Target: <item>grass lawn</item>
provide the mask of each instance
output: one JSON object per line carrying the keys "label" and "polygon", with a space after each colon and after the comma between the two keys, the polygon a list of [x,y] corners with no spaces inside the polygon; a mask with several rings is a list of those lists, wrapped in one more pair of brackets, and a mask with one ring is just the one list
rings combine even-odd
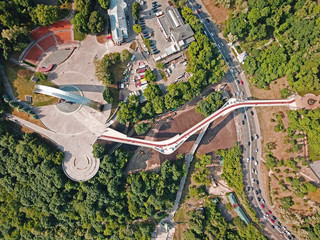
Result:
{"label": "grass lawn", "polygon": [[[14,95],[18,98],[25,101],[25,95],[31,95],[33,100],[33,104],[35,107],[48,105],[53,104],[58,102],[58,98],[53,98],[55,97],[48,96],[41,94],[37,94],[33,92],[34,88],[36,84],[30,81],[30,79],[33,74],[33,72],[18,66],[13,63],[6,61],[5,64],[5,73],[11,85]],[[45,81],[41,80],[37,84],[49,86],[55,87],[56,85],[46,80]]]}
{"label": "grass lawn", "polygon": [[74,40],[81,41],[85,39],[86,35],[77,31],[74,29]]}

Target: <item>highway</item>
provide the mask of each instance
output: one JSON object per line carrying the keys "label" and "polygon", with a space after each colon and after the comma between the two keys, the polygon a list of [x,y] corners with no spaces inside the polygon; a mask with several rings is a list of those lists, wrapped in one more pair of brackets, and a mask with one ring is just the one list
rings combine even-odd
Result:
{"label": "highway", "polygon": [[173,137],[169,139],[161,141],[151,141],[128,137],[121,133],[109,128],[98,138],[102,140],[106,140],[128,144],[147,147],[152,148],[164,154],[171,154],[177,149],[190,137],[194,134],[198,132],[204,127],[208,125],[218,118],[226,115],[240,108],[258,107],[273,106],[285,106],[289,107],[296,108],[295,97],[290,97],[292,98],[281,100],[242,100],[234,98],[229,99],[220,109],[216,111],[206,118],[193,126],[189,129],[184,132]]}
{"label": "highway", "polygon": [[[284,228],[277,229],[277,226],[282,224],[279,221],[271,222],[271,215],[274,216],[274,212],[265,216],[268,210],[272,209],[262,188],[262,184],[258,185],[261,180],[259,168],[261,156],[261,144],[259,123],[254,109],[242,108],[238,110],[238,115],[236,118],[236,124],[237,128],[238,138],[243,144],[243,162],[242,162],[244,177],[244,182],[249,200],[256,211],[260,222],[264,223],[265,230],[264,234],[268,235],[274,239],[291,239],[292,236],[284,235]],[[188,5],[192,7],[195,10],[199,10],[195,14],[201,21],[204,26],[204,32],[215,44],[219,51],[222,55],[224,60],[228,63],[230,70],[227,75],[227,80],[231,89],[233,96],[237,96],[242,99],[246,99],[251,96],[249,88],[247,84],[246,78],[240,65],[236,60],[231,50],[231,46],[227,44],[219,30],[206,9],[200,5],[202,1],[188,0]],[[258,165],[255,164],[257,160]],[[260,205],[263,204],[264,208]]]}

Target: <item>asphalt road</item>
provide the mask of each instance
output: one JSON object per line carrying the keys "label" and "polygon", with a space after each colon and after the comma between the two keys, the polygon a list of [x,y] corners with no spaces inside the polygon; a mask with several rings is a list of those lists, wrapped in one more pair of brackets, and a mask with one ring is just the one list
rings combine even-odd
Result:
{"label": "asphalt road", "polygon": [[[251,205],[255,210],[260,222],[264,225],[265,234],[274,239],[289,239],[283,232],[283,227],[280,231],[275,227],[281,224],[277,219],[273,224],[270,219],[274,214],[271,206],[268,200],[263,189],[259,167],[261,163],[261,143],[260,138],[255,139],[255,134],[260,135],[259,123],[254,109],[239,109],[236,119],[237,128],[239,129],[242,136],[243,150],[243,162],[242,162],[244,177],[244,183],[246,188],[246,192],[250,201]],[[204,31],[207,36],[214,41],[225,61],[229,64],[230,70],[227,75],[227,80],[230,84],[233,95],[236,93],[238,98],[244,99],[251,96],[250,91],[241,67],[232,53],[231,48],[224,39],[219,37],[219,31],[204,6],[199,9],[195,7],[197,3],[201,5],[201,1],[188,0],[188,4],[201,12],[195,14],[200,19],[204,26]],[[272,212],[268,217],[264,216],[269,210]],[[255,161],[258,161],[258,165],[254,165]],[[241,85],[240,80],[245,83]],[[247,158],[250,158],[249,162],[247,162]],[[247,191],[249,187],[251,191]],[[257,179],[260,183],[258,185]],[[260,191],[261,188],[261,193],[256,191]],[[253,137],[253,142],[251,139]]]}

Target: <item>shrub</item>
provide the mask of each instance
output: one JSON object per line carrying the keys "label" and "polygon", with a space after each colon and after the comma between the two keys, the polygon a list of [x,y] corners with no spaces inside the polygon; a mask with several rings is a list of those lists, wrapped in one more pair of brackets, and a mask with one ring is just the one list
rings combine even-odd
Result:
{"label": "shrub", "polygon": [[137,124],[135,128],[136,133],[139,135],[145,134],[150,128],[151,127],[150,124],[144,123],[140,123],[142,124]]}
{"label": "shrub", "polygon": [[162,62],[158,62],[156,65],[157,68],[160,69],[164,69],[164,64]]}
{"label": "shrub", "polygon": [[36,77],[40,80],[47,80],[48,79],[47,75],[41,72],[37,72],[35,73],[35,77]]}
{"label": "shrub", "polygon": [[104,92],[103,93],[103,99],[110,104],[113,102],[113,95],[111,90],[109,89],[111,88],[106,88]]}
{"label": "shrub", "polygon": [[288,210],[292,205],[293,207],[294,203],[292,199],[292,197],[286,197],[284,198],[283,198],[280,200],[283,208],[286,210]]}

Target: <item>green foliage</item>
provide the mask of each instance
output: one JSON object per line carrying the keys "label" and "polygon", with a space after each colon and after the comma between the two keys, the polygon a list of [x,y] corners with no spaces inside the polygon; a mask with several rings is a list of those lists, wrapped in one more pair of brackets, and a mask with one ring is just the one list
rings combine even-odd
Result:
{"label": "green foliage", "polygon": [[294,203],[292,199],[292,197],[288,196],[290,197],[285,197],[280,200],[283,208],[286,210],[288,210],[292,205],[293,207]]}
{"label": "green foliage", "polygon": [[32,20],[33,22],[42,26],[46,26],[53,23],[57,21],[58,19],[59,8],[56,6],[40,4],[37,4],[36,8],[34,10],[32,16],[31,14]]}
{"label": "green foliage", "polygon": [[85,16],[89,17],[90,14],[93,10],[94,5],[93,7],[93,5],[94,1],[90,0],[75,0],[76,7],[77,11],[78,11],[84,15]]}
{"label": "green foliage", "polygon": [[164,215],[166,209],[170,209],[173,205],[176,193],[179,188],[180,180],[183,174],[182,163],[178,161],[173,163],[167,160],[162,164],[159,175],[153,172],[144,172],[142,171],[136,174],[131,174],[128,178],[127,199],[128,197],[128,210],[132,219],[139,218],[147,219],[152,216],[157,219]]}
{"label": "green foliage", "polygon": [[120,54],[120,60],[122,63],[130,60],[132,56],[132,54],[126,49],[125,49],[121,51]]}
{"label": "green foliage", "polygon": [[158,62],[156,65],[157,68],[160,69],[164,69],[164,64],[162,62]]}
{"label": "green foliage", "polygon": [[117,52],[110,53],[105,55],[104,56],[101,60],[94,60],[95,70],[95,74],[98,79],[103,82],[104,85],[109,85],[113,83],[114,79],[109,68],[113,65],[119,62],[129,58],[129,55],[131,58],[131,56],[130,52],[128,55],[127,50],[123,50],[120,54]]}
{"label": "green foliage", "polygon": [[121,102],[119,111],[117,112],[118,120],[120,123],[125,124],[128,122],[136,123],[142,119],[142,115],[141,110],[139,106],[139,100],[137,96],[133,95],[131,97],[130,95],[127,102]]}
{"label": "green foliage", "polygon": [[138,24],[134,24],[133,27],[134,32],[136,32],[138,34],[142,32],[142,29],[140,25]]}
{"label": "green foliage", "polygon": [[104,146],[97,143],[96,142],[93,146],[93,150],[92,153],[94,157],[99,159],[103,157],[106,151],[105,147]]}
{"label": "green foliage", "polygon": [[272,155],[274,154],[270,153],[266,156],[266,162],[264,163],[267,168],[269,169],[273,169],[277,164],[277,159]]}
{"label": "green foliage", "polygon": [[156,75],[157,74],[153,73],[153,71],[149,69],[145,71],[145,77],[148,82],[155,82],[156,80]]}
{"label": "green foliage", "polygon": [[192,27],[195,32],[201,32],[203,29],[203,25],[200,21],[193,13],[192,9],[188,8],[189,7],[184,7],[181,12],[182,16],[188,24]]}
{"label": "green foliage", "polygon": [[151,126],[149,125],[151,124],[146,123],[142,122],[144,123],[138,124],[135,126],[135,130],[138,135],[142,135],[146,133],[147,133]]}
{"label": "green foliage", "polygon": [[221,92],[212,92],[204,99],[199,102],[198,103],[195,109],[196,109],[196,111],[202,114],[206,117],[207,117],[220,108],[223,104],[222,96]]}
{"label": "green foliage", "polygon": [[42,72],[37,72],[33,75],[36,75],[34,76],[38,78],[38,79],[43,81],[48,79],[47,75]]}
{"label": "green foliage", "polygon": [[113,95],[111,90],[109,90],[111,89],[107,87],[104,91],[103,94],[103,99],[110,104],[113,102]]}
{"label": "green foliage", "polygon": [[320,223],[317,223],[312,226],[311,224],[308,230],[308,235],[310,239],[311,240],[316,240],[320,238]]}
{"label": "green foliage", "polygon": [[136,20],[137,21],[139,17],[139,13],[141,9],[141,7],[139,3],[138,2],[134,2],[132,5],[132,15]]}
{"label": "green foliage", "polygon": [[240,146],[236,143],[235,146],[229,149],[225,150],[218,150],[216,154],[220,155],[223,160],[223,169],[222,178],[227,182],[228,186],[234,189],[240,201],[245,207],[252,220],[257,223],[258,221],[256,217],[255,212],[250,206],[246,194],[244,190],[243,175],[242,168],[240,160],[241,156],[241,150]]}
{"label": "green foliage", "polygon": [[[319,50],[320,28],[319,22],[320,8],[316,1],[309,1],[299,0],[297,1],[235,1],[234,9],[230,13],[229,20],[226,21],[224,35],[233,41],[238,39],[252,47],[246,48],[250,51],[250,55],[246,60],[243,67],[246,73],[253,75],[252,81],[260,88],[268,87],[271,81],[286,75],[289,83],[292,90],[301,92],[308,91],[319,90],[320,86],[319,75],[320,57],[316,54]],[[273,36],[277,42],[275,42],[265,47],[254,48],[257,40],[269,38]],[[283,91],[283,97],[289,93]]]}
{"label": "green foliage", "polygon": [[[289,126],[287,130],[289,139],[295,139],[293,138],[298,134],[300,138],[304,136],[299,135],[299,132],[304,132],[307,134],[309,147],[309,152],[313,152],[316,155],[320,155],[320,137],[319,139],[320,130],[318,127],[320,119],[320,109],[317,109],[313,110],[307,111],[309,110],[288,111],[287,113],[289,120]],[[296,140],[292,142],[293,146],[297,145],[295,144]]]}
{"label": "green foliage", "polygon": [[147,100],[151,101],[155,99],[156,96],[160,96],[161,95],[161,91],[160,87],[156,84],[149,84],[145,90],[144,93],[143,93]]}
{"label": "green foliage", "polygon": [[207,165],[212,164],[212,160],[210,155],[206,155],[204,153],[199,160],[195,165],[196,170],[192,177],[195,182],[199,184],[209,185],[211,184],[211,180],[209,178],[210,171],[209,170],[207,167]]}
{"label": "green foliage", "polygon": [[200,239],[226,239],[249,240],[264,240],[266,239],[254,226],[250,224],[246,226],[239,217],[235,218],[233,222],[235,224],[228,223],[221,213],[217,203],[213,203],[211,199],[206,201],[204,208],[189,211],[188,216],[188,225],[189,227],[185,239],[189,240]]}
{"label": "green foliage", "polygon": [[103,9],[108,10],[109,6],[109,0],[98,0],[98,2]]}
{"label": "green foliage", "polygon": [[90,32],[94,34],[96,34],[102,32],[104,30],[105,26],[106,19],[105,18],[102,14],[96,11],[92,11],[94,12],[91,12],[87,26]]}
{"label": "green foliage", "polygon": [[280,92],[282,100],[283,99],[284,99],[290,96],[291,95],[291,91],[287,88],[282,89]]}
{"label": "green foliage", "polygon": [[79,31],[80,32],[85,34],[90,32],[89,31],[87,24],[88,22],[88,17],[82,13],[80,12],[75,15],[75,16],[71,21],[71,22],[74,26],[75,30]]}

